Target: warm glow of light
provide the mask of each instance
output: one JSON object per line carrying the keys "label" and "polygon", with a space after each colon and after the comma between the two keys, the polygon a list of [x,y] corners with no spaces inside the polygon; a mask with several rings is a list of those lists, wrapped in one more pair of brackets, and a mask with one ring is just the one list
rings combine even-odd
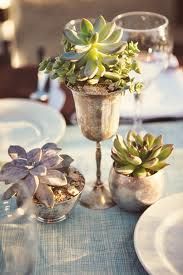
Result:
{"label": "warm glow of light", "polygon": [[21,67],[21,66],[24,62],[24,59],[23,58],[17,50],[15,50],[12,54],[12,59],[11,63],[12,67],[16,68]]}
{"label": "warm glow of light", "polygon": [[0,0],[0,9],[5,9],[9,8],[11,4],[11,0]]}
{"label": "warm glow of light", "polygon": [[14,38],[15,30],[15,26],[13,21],[12,20],[8,20],[6,21],[1,24],[1,34],[4,40],[12,40]]}

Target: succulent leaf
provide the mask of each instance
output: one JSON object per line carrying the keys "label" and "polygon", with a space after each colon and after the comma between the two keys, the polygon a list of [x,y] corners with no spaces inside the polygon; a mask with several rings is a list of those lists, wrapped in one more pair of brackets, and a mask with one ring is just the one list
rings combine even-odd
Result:
{"label": "succulent leaf", "polygon": [[[95,85],[98,83],[105,86],[108,86],[109,91],[115,91],[117,90],[123,92],[128,89],[131,92],[139,92],[142,88],[142,83],[136,82],[130,73],[133,71],[140,73],[139,67],[135,59],[139,51],[136,43],[130,42],[129,44],[122,40],[122,28],[116,26],[114,22],[106,22],[102,16],[100,16],[95,20],[94,24],[85,18],[81,20],[80,29],[72,27],[64,29],[64,53],[54,59],[56,60],[48,58],[41,62],[39,69],[51,74],[52,79],[59,78],[63,82],[70,86],[81,85],[81,81],[89,85]],[[75,66],[73,68],[73,62]]]}
{"label": "succulent leaf", "polygon": [[110,22],[106,23],[106,24],[99,33],[99,41],[101,42],[107,39],[112,34],[116,27],[116,24],[113,22]]}
{"label": "succulent leaf", "polygon": [[25,158],[27,157],[25,149],[23,147],[16,145],[12,146],[10,146],[8,150],[8,152],[9,156],[13,159],[21,158]]}
{"label": "succulent leaf", "polygon": [[2,200],[8,200],[12,197],[17,193],[18,193],[18,192],[20,188],[20,184],[19,183],[15,183],[12,185],[3,193]]}
{"label": "succulent leaf", "polygon": [[62,158],[57,155],[54,156],[50,157],[48,157],[43,159],[41,164],[45,166],[47,168],[52,168],[56,167],[62,162]]}
{"label": "succulent leaf", "polygon": [[141,178],[146,177],[146,173],[147,173],[145,169],[146,168],[141,167],[137,167],[133,173],[134,177],[138,177]]}
{"label": "succulent leaf", "polygon": [[162,146],[155,146],[152,150],[149,156],[148,155],[148,160],[153,159],[151,158],[155,158],[160,154],[162,147]]}
{"label": "succulent leaf", "polygon": [[97,73],[98,72],[98,68],[97,61],[95,60],[90,59],[86,64],[84,71],[84,75],[90,79],[94,77]]}
{"label": "succulent leaf", "polygon": [[74,30],[69,29],[65,29],[64,32],[65,37],[73,44],[76,45],[85,45],[84,39],[83,41],[80,36],[80,39],[77,34]]}
{"label": "succulent leaf", "polygon": [[82,32],[87,34],[92,32],[93,31],[93,27],[92,23],[88,20],[84,18],[83,18],[81,22],[81,30]]}
{"label": "succulent leaf", "polygon": [[103,29],[106,24],[106,22],[103,16],[100,15],[95,21],[93,27],[94,25],[94,28],[95,32],[99,32]]}
{"label": "succulent leaf", "polygon": [[127,153],[125,157],[128,162],[134,165],[140,165],[142,162],[143,161],[139,158],[141,157],[134,156],[129,153]]}
{"label": "succulent leaf", "polygon": [[171,153],[173,149],[173,144],[167,144],[163,146],[162,147],[160,154],[158,156],[159,161],[162,161],[169,157],[169,156]]}
{"label": "succulent leaf", "polygon": [[72,51],[64,53],[62,57],[63,57],[63,59],[67,61],[76,62],[80,60],[85,54],[85,52],[80,53]]}
{"label": "succulent leaf", "polygon": [[47,175],[45,179],[46,182],[46,180],[48,181],[48,185],[53,186],[63,186],[67,185],[67,180],[64,174],[57,170],[49,170],[47,173]]}
{"label": "succulent leaf", "polygon": [[69,155],[63,154],[62,154],[59,156],[63,159],[61,163],[60,162],[61,168],[63,167],[68,168],[74,160],[73,161],[73,157],[72,159]]}
{"label": "succulent leaf", "polygon": [[126,148],[127,149],[123,139],[122,136],[118,135],[117,134],[114,140],[114,146],[116,150],[122,152],[120,151],[125,150],[126,152]]}
{"label": "succulent leaf", "polygon": [[29,174],[24,180],[24,184],[26,185],[27,189],[28,190],[25,190],[27,194],[27,196],[29,195],[33,196],[35,193],[39,185],[39,181],[38,177],[31,174]]}
{"label": "succulent leaf", "polygon": [[167,166],[168,166],[168,164],[164,162],[158,162],[157,164],[149,168],[151,170],[156,172],[160,170],[161,169],[162,169]]}
{"label": "succulent leaf", "polygon": [[117,42],[121,41],[123,33],[123,30],[121,29],[117,29],[109,36],[111,37],[107,37],[109,38],[105,40],[105,43],[119,43]]}
{"label": "succulent leaf", "polygon": [[52,208],[53,208],[54,204],[54,196],[53,192],[49,186],[48,186],[43,178],[40,178],[39,181],[39,185],[35,194],[35,195],[38,200],[39,201],[47,207]]}
{"label": "succulent leaf", "polygon": [[42,150],[40,148],[37,148],[33,149],[27,153],[27,157],[28,163],[37,163],[41,160],[42,156]]}
{"label": "succulent leaf", "polygon": [[55,143],[50,143],[52,142],[48,143],[47,142],[44,146],[43,145],[41,149],[44,151],[51,150],[60,151],[61,149],[60,147],[59,149]]}
{"label": "succulent leaf", "polygon": [[35,167],[30,170],[30,173],[35,176],[45,176],[47,173],[47,168],[43,165],[39,165]]}
{"label": "succulent leaf", "polygon": [[27,159],[19,158],[18,159],[14,159],[11,164],[15,165],[17,167],[21,167],[19,168],[24,167],[28,165]]}
{"label": "succulent leaf", "polygon": [[128,165],[117,167],[115,167],[115,169],[117,173],[121,173],[125,175],[129,175],[129,174],[133,173],[134,169],[135,171],[135,166],[131,165],[133,164],[128,164]]}
{"label": "succulent leaf", "polygon": [[146,168],[150,168],[158,163],[159,159],[158,161],[158,158],[154,158],[150,160],[143,163],[142,166],[142,167]]}
{"label": "succulent leaf", "polygon": [[2,168],[0,176],[1,180],[5,180],[11,183],[15,183],[20,181],[22,179],[27,176],[28,172],[28,169],[24,167],[16,167],[16,166],[12,164],[11,166],[9,163],[7,167],[6,163]]}
{"label": "succulent leaf", "polygon": [[162,135],[159,135],[158,137],[154,139],[153,146],[162,146],[163,144],[163,140]]}
{"label": "succulent leaf", "polygon": [[163,161],[171,154],[174,145],[170,144],[163,145],[162,136],[156,137],[149,133],[143,136],[138,135],[135,131],[129,131],[127,135],[126,139],[124,139],[119,135],[116,136],[113,143],[113,147],[111,151],[111,156],[114,161],[114,167],[117,172],[126,175],[134,177],[146,177],[152,175],[167,166],[168,164]]}

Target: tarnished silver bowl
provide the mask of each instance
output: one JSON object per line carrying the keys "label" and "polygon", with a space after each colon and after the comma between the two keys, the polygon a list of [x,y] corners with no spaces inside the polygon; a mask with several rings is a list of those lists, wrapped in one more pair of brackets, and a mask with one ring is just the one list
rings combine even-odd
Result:
{"label": "tarnished silver bowl", "polygon": [[81,191],[78,195],[66,201],[55,204],[53,208],[48,208],[41,204],[37,203],[35,203],[35,212],[37,220],[44,223],[56,223],[64,220],[69,216],[76,205],[80,197],[81,193]]}
{"label": "tarnished silver bowl", "polygon": [[109,176],[109,186],[112,196],[112,198],[120,208],[128,211],[137,212],[143,211],[149,206],[157,201],[161,196],[163,192],[164,186],[164,175],[162,171],[160,171],[151,176],[143,178],[138,178],[126,176],[122,174],[116,172],[112,166]]}

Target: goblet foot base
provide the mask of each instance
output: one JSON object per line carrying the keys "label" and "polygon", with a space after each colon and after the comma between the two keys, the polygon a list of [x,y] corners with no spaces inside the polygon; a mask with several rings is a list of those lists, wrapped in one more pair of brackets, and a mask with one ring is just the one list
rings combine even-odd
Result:
{"label": "goblet foot base", "polygon": [[110,191],[102,184],[97,186],[96,185],[88,186],[86,187],[88,187],[83,193],[80,200],[80,204],[85,207],[90,209],[99,210],[110,208],[114,206],[115,204],[112,199]]}
{"label": "goblet foot base", "polygon": [[36,217],[37,221],[43,223],[51,224],[60,222],[65,220],[70,215],[63,215],[63,216],[55,218],[54,220],[54,218],[50,219],[48,219],[41,217]]}

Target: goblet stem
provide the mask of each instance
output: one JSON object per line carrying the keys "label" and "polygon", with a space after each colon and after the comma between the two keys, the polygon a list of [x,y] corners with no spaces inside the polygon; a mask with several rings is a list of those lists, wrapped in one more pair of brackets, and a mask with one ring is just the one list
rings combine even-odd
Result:
{"label": "goblet stem", "polygon": [[97,178],[96,182],[96,186],[100,186],[102,185],[101,178],[101,160],[102,156],[101,151],[101,143],[97,141],[96,144],[96,164],[97,170],[96,174]]}

